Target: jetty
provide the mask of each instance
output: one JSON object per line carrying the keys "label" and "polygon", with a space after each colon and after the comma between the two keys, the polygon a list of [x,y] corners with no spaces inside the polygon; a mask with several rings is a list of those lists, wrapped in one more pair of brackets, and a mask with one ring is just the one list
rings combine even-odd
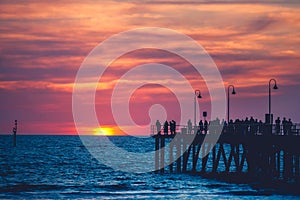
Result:
{"label": "jetty", "polygon": [[276,180],[286,182],[294,182],[299,183],[300,177],[300,167],[299,163],[300,157],[300,124],[294,124],[287,133],[281,125],[280,129],[274,125],[268,124],[263,128],[251,132],[251,124],[243,128],[231,128],[228,126],[222,128],[221,133],[216,137],[212,131],[214,127],[209,127],[206,133],[197,131],[197,127],[194,127],[192,132],[188,133],[187,126],[180,125],[176,126],[176,134],[167,134],[160,131],[155,133],[154,125],[152,128],[152,136],[155,141],[155,169],[157,173],[163,173],[167,172],[174,173],[188,173],[199,174],[205,177],[223,178],[229,180],[248,179],[243,181],[269,180],[272,181]]}

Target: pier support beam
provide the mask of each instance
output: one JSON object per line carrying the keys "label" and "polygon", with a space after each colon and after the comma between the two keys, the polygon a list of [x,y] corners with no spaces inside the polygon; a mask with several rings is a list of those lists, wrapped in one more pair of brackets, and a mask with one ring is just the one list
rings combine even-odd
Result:
{"label": "pier support beam", "polygon": [[164,146],[165,148],[165,137],[162,137],[160,143],[161,141],[160,150],[160,172],[163,173],[164,173],[164,161],[165,163],[164,159],[165,155],[164,149],[165,150]]}
{"label": "pier support beam", "polygon": [[174,147],[174,143],[171,142],[169,146],[169,169],[172,174],[173,171],[173,155]]}
{"label": "pier support beam", "polygon": [[159,155],[159,137],[156,137],[155,140],[155,172],[158,172],[159,170],[159,158],[160,160]]}
{"label": "pier support beam", "polygon": [[177,172],[180,173],[181,171],[181,155],[180,157],[181,153],[181,138],[177,138],[176,143],[176,158],[177,158],[176,162],[177,168]]}

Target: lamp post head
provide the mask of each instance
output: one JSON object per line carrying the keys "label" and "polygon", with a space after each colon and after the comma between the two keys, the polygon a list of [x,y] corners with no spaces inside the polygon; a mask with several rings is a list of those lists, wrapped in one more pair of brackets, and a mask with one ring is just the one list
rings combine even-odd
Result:
{"label": "lamp post head", "polygon": [[200,90],[195,90],[195,96],[198,98],[202,98]]}
{"label": "lamp post head", "polygon": [[232,89],[232,93],[231,94],[235,95],[236,93],[234,85],[229,85],[228,88],[228,94],[229,96],[229,92],[230,86]]}
{"label": "lamp post head", "polygon": [[273,88],[274,90],[278,89],[278,87],[275,79],[273,78],[269,80],[269,90],[270,88],[272,80],[274,83],[274,87]]}

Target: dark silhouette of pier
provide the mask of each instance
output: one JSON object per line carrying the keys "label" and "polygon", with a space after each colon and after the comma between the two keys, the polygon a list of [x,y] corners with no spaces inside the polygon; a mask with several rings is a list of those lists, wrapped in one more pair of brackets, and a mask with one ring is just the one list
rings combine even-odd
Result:
{"label": "dark silhouette of pier", "polygon": [[263,180],[279,180],[283,182],[294,182],[299,183],[300,177],[300,167],[299,163],[300,155],[300,124],[288,124],[287,120],[280,124],[269,124],[260,122],[252,119],[247,120],[225,122],[220,131],[221,135],[217,140],[215,135],[218,129],[214,125],[215,121],[210,123],[207,131],[198,131],[202,128],[196,127],[190,134],[187,126],[178,125],[175,133],[171,134],[160,132],[151,136],[155,139],[155,166],[156,172],[164,173],[165,171],[181,173],[190,173],[199,174],[209,177],[222,177],[228,180],[233,180],[247,177],[248,181]]}

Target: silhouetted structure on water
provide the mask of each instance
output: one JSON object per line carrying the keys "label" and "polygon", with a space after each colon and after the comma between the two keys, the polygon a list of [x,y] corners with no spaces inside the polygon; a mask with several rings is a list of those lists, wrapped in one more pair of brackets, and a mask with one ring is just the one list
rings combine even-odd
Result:
{"label": "silhouetted structure on water", "polygon": [[13,129],[13,146],[16,147],[16,140],[17,126],[17,120],[15,120],[15,123]]}
{"label": "silhouetted structure on water", "polygon": [[[228,122],[222,121],[223,125],[221,127],[219,119],[209,122],[199,122],[199,127],[196,127],[193,132],[184,130],[190,130],[190,124],[176,127],[182,131],[175,134],[154,134],[156,155],[155,168],[157,172],[163,172],[168,169],[171,172],[184,172],[199,173],[203,175],[207,175],[224,176],[229,178],[235,175],[243,174],[252,179],[257,179],[272,180],[276,179],[286,181],[299,182],[300,176],[299,172],[300,168],[299,164],[300,154],[299,146],[300,144],[300,128],[299,124],[294,124],[289,120],[283,119],[281,124],[279,117],[276,121],[274,125],[260,121],[251,117],[244,120],[231,120]],[[219,139],[215,142],[217,132],[221,133]]]}

